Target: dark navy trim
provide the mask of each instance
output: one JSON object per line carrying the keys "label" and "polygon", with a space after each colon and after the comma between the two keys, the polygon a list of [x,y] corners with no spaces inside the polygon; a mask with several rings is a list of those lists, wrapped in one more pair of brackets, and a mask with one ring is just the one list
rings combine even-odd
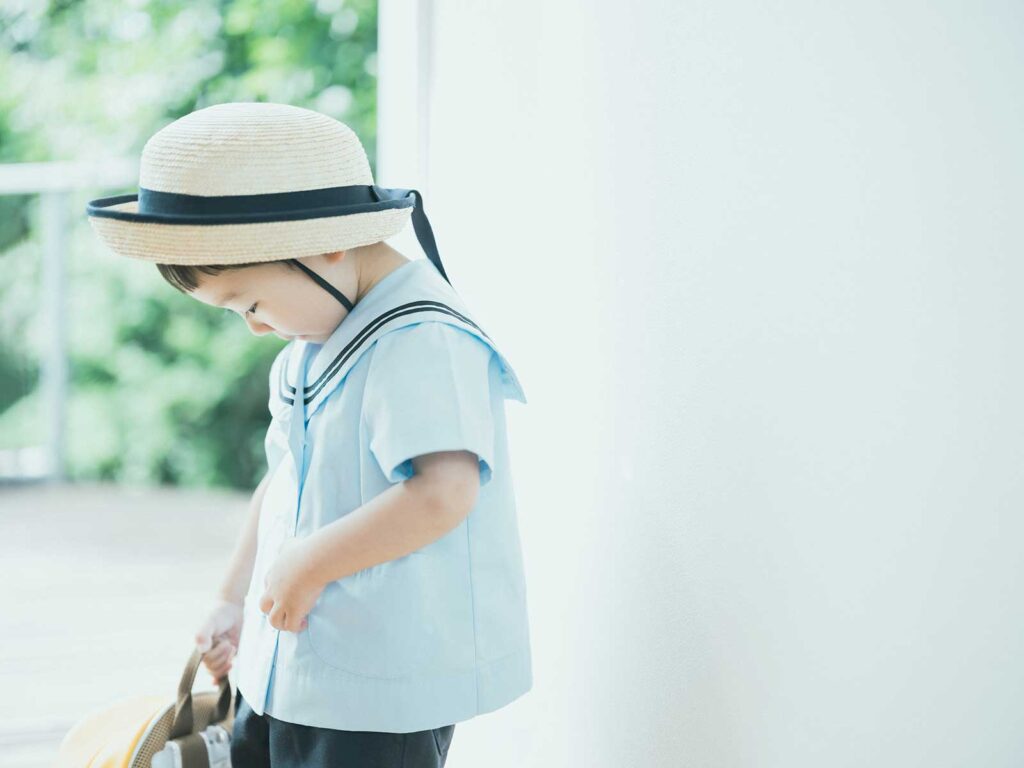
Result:
{"label": "dark navy trim", "polygon": [[443,313],[451,315],[478,329],[484,336],[488,335],[474,322],[445,303],[429,300],[418,300],[393,307],[372,320],[343,348],[315,382],[305,387],[306,392],[321,386],[325,379],[333,376],[333,370],[343,364],[343,358],[351,347],[359,345],[365,337],[374,332],[384,323],[397,316],[405,315],[411,313],[404,310],[421,307],[425,310],[435,308]]}
{"label": "dark navy trim", "polygon": [[[422,312],[437,312],[454,317],[477,329],[484,337],[491,339],[475,322],[447,305],[437,301],[421,300],[397,306],[383,313],[367,324],[335,357],[316,381],[304,388],[304,404],[310,403],[336,374],[364,341],[386,323],[396,318]],[[296,388],[287,383],[284,377],[278,393],[281,400],[290,405],[294,404],[294,398],[289,399],[283,393],[286,388],[292,395],[296,395]],[[287,370],[287,360],[282,367],[282,371]]]}
{"label": "dark navy trim", "polygon": [[[451,284],[441,261],[433,232],[423,206],[423,196],[417,189],[385,188],[374,185],[349,185],[339,187],[248,195],[204,196],[158,191],[139,187],[139,193],[97,199],[87,202],[86,215],[137,223],[156,223],[174,225],[215,225],[260,223],[312,219],[411,207],[414,231],[423,250],[445,280]],[[111,210],[110,206],[133,201],[138,201],[138,212]]]}
{"label": "dark navy trim", "polygon": [[[355,340],[338,355],[318,381],[306,388],[308,395],[304,399],[305,404],[311,402],[327,383],[336,374],[365,338]],[[482,335],[487,336],[480,328],[456,311],[443,305],[439,307],[425,307],[408,309],[404,311],[395,313],[391,316],[380,320],[372,328],[364,329],[364,333],[368,336],[377,330],[383,325],[393,319],[406,315],[423,312],[432,311],[450,315],[466,322],[479,330]]]}
{"label": "dark navy trim", "polygon": [[[414,206],[415,202],[410,194],[397,195],[375,185],[352,185],[346,186],[288,192],[244,195],[204,196],[157,191],[140,187],[138,193],[97,199],[89,202],[86,209],[87,215],[141,223],[190,224],[213,225],[298,220]],[[110,210],[109,206],[132,201],[138,201],[138,212]],[[407,193],[413,190],[394,190]]]}

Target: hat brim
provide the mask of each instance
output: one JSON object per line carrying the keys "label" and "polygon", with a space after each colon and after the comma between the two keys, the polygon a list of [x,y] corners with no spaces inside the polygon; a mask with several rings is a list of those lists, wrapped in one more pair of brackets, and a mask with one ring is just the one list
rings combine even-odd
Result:
{"label": "hat brim", "polygon": [[118,255],[157,263],[187,265],[256,263],[317,255],[379,242],[398,233],[408,221],[413,210],[411,206],[323,217],[249,223],[215,224],[173,224],[131,219],[131,215],[139,213],[135,199],[104,206],[105,211],[117,212],[118,217],[89,215],[89,222],[102,241]]}

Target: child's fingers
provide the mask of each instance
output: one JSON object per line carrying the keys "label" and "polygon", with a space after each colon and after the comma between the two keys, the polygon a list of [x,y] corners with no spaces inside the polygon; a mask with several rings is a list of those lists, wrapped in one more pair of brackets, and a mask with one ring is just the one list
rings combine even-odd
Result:
{"label": "child's fingers", "polygon": [[231,645],[228,639],[224,637],[216,638],[211,649],[206,654],[207,657],[215,657],[220,654],[223,654]]}
{"label": "child's fingers", "polygon": [[209,670],[214,682],[219,682],[221,678],[225,676],[231,668],[231,664],[230,661],[212,670]]}
{"label": "child's fingers", "polygon": [[213,671],[223,665],[231,656],[230,652],[226,652],[224,653],[219,653],[214,656],[207,655],[203,660],[204,664],[208,670]]}
{"label": "child's fingers", "polygon": [[208,665],[208,670],[215,680],[215,681],[225,674],[232,667],[233,654],[231,654],[225,659],[215,664]]}
{"label": "child's fingers", "polygon": [[206,665],[211,672],[215,672],[220,669],[230,664],[233,658],[233,654],[228,654],[223,657],[215,660],[211,663]]}
{"label": "child's fingers", "polygon": [[210,650],[213,640],[214,626],[212,621],[207,620],[196,633],[194,637],[197,649],[202,653]]}
{"label": "child's fingers", "polygon": [[235,655],[233,651],[232,651],[222,660],[213,665],[214,669],[223,669],[225,670],[231,666]]}
{"label": "child's fingers", "polygon": [[209,632],[205,631],[196,632],[194,639],[197,649],[200,653],[204,653],[210,649],[211,641]]}
{"label": "child's fingers", "polygon": [[194,639],[197,649],[202,653],[209,651],[216,642],[219,636],[228,631],[240,620],[236,613],[241,609],[236,605],[229,610],[223,605],[208,615],[194,635]]}
{"label": "child's fingers", "polygon": [[233,649],[231,643],[224,639],[217,642],[211,650],[204,655],[204,661],[208,666],[217,665],[227,658],[230,653]]}

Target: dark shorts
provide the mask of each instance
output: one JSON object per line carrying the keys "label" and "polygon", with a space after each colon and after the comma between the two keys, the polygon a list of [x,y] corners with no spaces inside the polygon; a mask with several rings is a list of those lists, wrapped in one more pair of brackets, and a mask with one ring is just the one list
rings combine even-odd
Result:
{"label": "dark shorts", "polygon": [[256,715],[238,690],[235,701],[235,716],[231,744],[231,763],[234,768],[440,768],[445,764],[455,724],[409,733],[340,730],[296,724],[276,719],[268,714]]}

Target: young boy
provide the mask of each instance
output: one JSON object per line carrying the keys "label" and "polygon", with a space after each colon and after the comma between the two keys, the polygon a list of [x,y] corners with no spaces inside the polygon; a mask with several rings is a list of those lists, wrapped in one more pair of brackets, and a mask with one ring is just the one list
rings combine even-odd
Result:
{"label": "young boy", "polygon": [[[143,151],[139,194],[93,200],[86,209],[98,234],[116,253],[155,262],[165,279],[197,300],[239,313],[253,333],[289,339],[270,368],[267,473],[252,496],[251,511],[214,604],[194,638],[216,680],[233,671],[237,688],[231,753],[234,766],[444,766],[456,722],[503,707],[533,687],[526,598],[505,427],[504,398],[527,402],[514,372],[488,335],[474,322],[446,276],[418,192],[374,186],[364,150],[349,127],[320,113],[280,104],[234,103],[198,109],[151,136]],[[384,242],[411,217],[428,259],[411,261]]]}

